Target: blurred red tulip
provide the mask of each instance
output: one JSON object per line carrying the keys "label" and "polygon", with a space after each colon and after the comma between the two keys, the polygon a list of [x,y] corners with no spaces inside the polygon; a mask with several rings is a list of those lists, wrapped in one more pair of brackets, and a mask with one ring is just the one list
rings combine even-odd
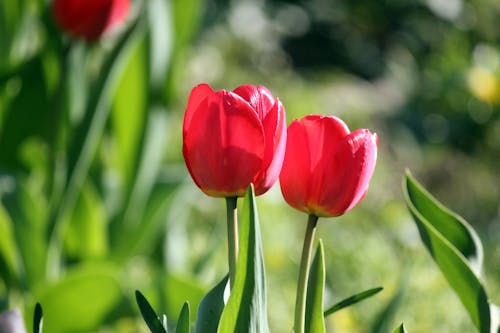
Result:
{"label": "blurred red tulip", "polygon": [[54,0],[53,5],[53,13],[56,21],[62,30],[75,37],[83,38],[89,41],[94,41],[101,37],[104,33],[108,31],[119,23],[123,21],[128,13],[130,5],[130,0]]}
{"label": "blurred red tulip", "polygon": [[293,121],[288,128],[288,134],[285,157],[280,177],[280,184],[283,195],[287,203],[298,210],[321,217],[339,216],[351,209],[361,201],[365,195],[376,164],[378,137],[366,129],[360,129],[351,133],[345,123],[337,117],[329,116],[309,115],[300,120]]}
{"label": "blurred red tulip", "polygon": [[250,183],[254,183],[256,196],[265,193],[277,180],[282,164],[285,151],[286,137],[286,123],[284,107],[280,101],[272,96],[268,89],[262,86],[242,85],[232,92],[224,90],[214,91],[207,83],[194,87],[189,97],[183,125],[183,154],[188,169],[197,186],[207,195],[218,197],[243,196]]}

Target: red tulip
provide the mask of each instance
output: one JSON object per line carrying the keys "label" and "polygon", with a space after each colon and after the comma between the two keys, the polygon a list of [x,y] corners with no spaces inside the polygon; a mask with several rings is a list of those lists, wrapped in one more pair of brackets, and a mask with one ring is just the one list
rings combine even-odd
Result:
{"label": "red tulip", "polygon": [[302,119],[293,121],[288,128],[288,134],[285,157],[280,177],[280,184],[283,195],[287,203],[298,210],[321,217],[338,216],[343,214],[359,203],[365,196],[376,162],[378,138],[367,129],[359,129],[351,133],[345,123],[337,117],[329,116],[309,115]]}
{"label": "red tulip", "polygon": [[277,180],[284,157],[286,140],[286,123],[284,107],[280,101],[272,96],[268,89],[262,86],[242,85],[232,92],[224,90],[214,91],[207,83],[194,87],[189,97],[183,125],[183,154],[188,169],[197,186],[205,193],[211,196],[220,197],[243,196],[250,183],[254,184],[256,195],[265,193]]}
{"label": "red tulip", "polygon": [[130,0],[54,0],[53,5],[53,13],[56,21],[61,28],[71,35],[75,37],[83,38],[89,41],[97,40],[98,38],[124,20],[129,10],[130,4]]}

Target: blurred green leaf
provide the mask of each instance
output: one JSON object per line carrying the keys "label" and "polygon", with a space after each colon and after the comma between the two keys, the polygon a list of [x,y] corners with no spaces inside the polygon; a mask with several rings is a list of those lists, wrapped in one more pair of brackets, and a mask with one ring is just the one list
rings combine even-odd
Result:
{"label": "blurred green leaf", "polygon": [[62,60],[65,66],[64,71],[66,75],[61,88],[64,87],[66,108],[67,108],[68,112],[69,121],[72,126],[78,125],[83,118],[85,111],[85,107],[88,101],[88,79],[86,74],[88,57],[88,45],[83,41],[73,40],[69,51]]}
{"label": "blurred green leaf", "polygon": [[74,209],[69,217],[68,228],[65,237],[65,247],[67,256],[72,259],[95,259],[104,257],[108,250],[108,239],[106,217],[104,205],[95,186],[89,180],[84,185]]}
{"label": "blurred green leaf", "polygon": [[[169,68],[171,56],[173,48],[174,31],[172,25],[172,13],[170,1],[156,0],[151,0],[147,2],[147,10],[149,26],[148,32],[149,52],[149,64],[150,82],[149,87],[155,100],[159,101],[162,93]],[[175,35],[182,33],[180,30],[175,30]]]}
{"label": "blurred green leaf", "polygon": [[47,215],[48,217],[47,204],[44,195],[38,183],[27,178],[19,178],[14,184],[15,187],[13,191],[4,196],[4,205],[12,221],[15,221],[14,233],[19,252],[22,259],[25,282],[28,286],[32,287],[45,279],[46,267],[47,245]]}
{"label": "blurred green leaf", "polygon": [[9,284],[19,279],[20,269],[18,259],[17,246],[14,234],[13,225],[12,221],[9,216],[4,207],[0,203],[0,274],[4,280]]}
{"label": "blurred green leaf", "polygon": [[349,297],[335,304],[325,311],[324,314],[325,317],[344,308],[355,304],[373,296],[383,290],[383,287],[377,287],[359,293]]}
{"label": "blurred green leaf", "polygon": [[152,333],[167,333],[167,330],[156,313],[142,293],[137,290],[135,294],[136,296],[136,300],[142,315],[142,316]]}
{"label": "blurred green leaf", "polygon": [[150,255],[154,254],[155,248],[154,244],[158,244],[164,234],[163,230],[165,227],[165,218],[171,203],[172,187],[165,184],[156,184],[153,189],[146,203],[146,207],[144,207],[144,211],[140,219],[140,227],[135,227],[135,233],[133,233],[129,239],[129,248],[125,249],[125,243],[122,244],[123,247],[122,258],[132,255]]}
{"label": "blurred green leaf", "polygon": [[42,333],[43,327],[43,313],[42,306],[38,302],[35,306],[33,322],[33,333]]}
{"label": "blurred green leaf", "polygon": [[13,70],[31,57],[34,56],[41,46],[38,26],[36,24],[39,7],[39,0],[19,0],[17,1],[4,1],[0,2],[0,74],[7,71]]}
{"label": "blurred green leaf", "polygon": [[[197,283],[186,277],[175,275],[170,273],[168,274],[161,275],[161,280],[163,292],[160,304],[164,304],[165,311],[170,317],[176,315],[178,310],[186,301],[195,306],[199,304],[205,291]],[[196,311],[192,313],[196,316]]]}
{"label": "blurred green leaf", "polygon": [[198,0],[175,0],[171,2],[171,9],[173,17],[173,30],[175,33],[173,37],[173,48],[171,57],[171,61],[174,65],[170,67],[166,77],[166,100],[169,101],[175,99],[175,95],[178,90],[178,79],[181,75],[186,59],[186,50],[189,43],[193,38],[201,25],[202,19],[202,15],[206,2]]}
{"label": "blurred green leaf", "polygon": [[407,333],[407,332],[403,324],[400,325],[400,326],[393,331],[393,333]]}
{"label": "blurred green leaf", "polygon": [[111,263],[102,263],[102,264],[78,266],[70,271],[57,282],[49,284],[39,284],[34,293],[34,298],[44,305],[44,328],[45,332],[58,333],[91,331],[98,328],[123,298],[120,283],[118,279],[119,270],[114,268]]}
{"label": "blurred green leaf", "polygon": [[185,302],[181,310],[181,312],[178,318],[176,329],[175,333],[190,333],[190,318],[189,303]]}
{"label": "blurred green leaf", "polygon": [[204,2],[199,0],[172,0],[173,11],[174,31],[176,32],[174,38],[175,45],[174,49],[178,51],[187,45],[194,35],[200,25],[200,20],[204,7]]}
{"label": "blurred green leaf", "polygon": [[404,185],[404,192],[407,205],[417,225],[422,241],[445,277],[467,310],[473,323],[481,333],[487,333],[494,332],[491,328],[490,308],[487,295],[479,280],[479,274],[482,268],[482,247],[478,237],[470,225],[459,216],[449,210],[440,203],[417,182],[407,170]]}
{"label": "blurred green leaf", "polygon": [[239,246],[237,264],[235,276],[235,282],[230,294],[228,301],[224,309],[220,320],[218,332],[221,333],[244,332],[265,333],[269,331],[267,317],[265,275],[259,221],[253,186],[252,184],[247,191],[244,201],[243,207],[240,213],[239,230]]}
{"label": "blurred green leaf", "polygon": [[134,176],[134,184],[129,195],[128,202],[123,214],[123,218],[120,224],[114,226],[121,231],[117,235],[116,246],[117,255],[124,259],[134,254],[134,250],[141,247],[147,239],[143,236],[151,233],[151,229],[157,230],[158,225],[155,220],[151,220],[149,224],[139,224],[144,215],[160,169],[164,151],[166,147],[167,123],[167,116],[162,110],[156,110],[149,113],[145,135],[141,148],[140,163],[137,172]]}
{"label": "blurred green leaf", "polygon": [[24,66],[6,82],[6,90],[11,91],[7,105],[2,106],[3,110],[0,133],[0,168],[10,170],[26,170],[31,166],[25,164],[20,153],[21,147],[25,144],[27,140],[36,141],[40,141],[49,137],[51,129],[52,111],[50,107],[50,99],[47,93],[47,89],[43,64],[41,58],[36,58]]}
{"label": "blurred green leaf", "polygon": [[121,187],[124,192],[130,191],[132,185],[138,162],[138,155],[142,138],[144,133],[147,114],[148,98],[148,86],[146,52],[144,45],[144,37],[142,36],[134,41],[130,57],[121,76],[113,99],[113,103],[111,115],[111,122],[114,138],[116,142],[116,155],[114,159],[116,167],[119,171],[122,185]]}
{"label": "blurred green leaf", "polygon": [[227,276],[219,282],[215,287],[206,294],[199,304],[196,322],[195,333],[216,333],[221,315],[225,305],[224,302],[224,292],[228,284],[228,276]]}
{"label": "blurred green leaf", "polygon": [[405,273],[402,278],[397,291],[384,308],[380,311],[376,317],[372,326],[371,333],[385,333],[392,329],[395,315],[399,308],[404,298],[407,288],[407,276]]}
{"label": "blurred green leaf", "polygon": [[141,26],[141,20],[137,19],[121,37],[112,51],[107,55],[107,59],[104,63],[98,77],[97,82],[90,96],[89,101],[82,123],[77,130],[69,152],[68,163],[68,177],[66,190],[56,213],[50,232],[52,238],[50,243],[51,247],[51,266],[59,266],[60,249],[63,233],[65,229],[64,220],[74,207],[80,191],[85,182],[87,174],[101,138],[108,116],[110,99],[115,88],[125,60],[130,53],[132,42],[141,35],[136,33]]}
{"label": "blurred green leaf", "polygon": [[313,332],[318,333],[325,332],[325,325],[323,311],[323,298],[325,283],[325,273],[324,250],[322,241],[320,238],[316,253],[312,263],[311,262],[310,274],[308,279],[306,303],[304,331],[307,332]]}

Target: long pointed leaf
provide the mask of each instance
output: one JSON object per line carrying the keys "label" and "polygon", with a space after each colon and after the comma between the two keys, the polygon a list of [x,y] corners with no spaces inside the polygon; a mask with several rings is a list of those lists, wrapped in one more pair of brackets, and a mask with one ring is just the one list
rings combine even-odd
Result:
{"label": "long pointed leaf", "polygon": [[189,303],[185,302],[181,310],[181,312],[179,316],[176,328],[176,333],[190,333],[190,316]]}
{"label": "long pointed leaf", "polygon": [[325,325],[323,313],[323,299],[325,280],[325,273],[324,250],[322,240],[320,239],[316,253],[312,263],[308,282],[306,303],[305,324],[305,332],[324,333],[325,331]]}
{"label": "long pointed leaf", "polygon": [[355,304],[373,296],[383,290],[383,287],[377,287],[359,293],[349,297],[335,304],[325,311],[324,314],[325,317],[344,308]]}
{"label": "long pointed leaf", "polygon": [[446,279],[465,307],[472,321],[481,333],[490,333],[490,307],[488,303],[486,293],[479,279],[479,273],[482,267],[482,247],[478,237],[470,225],[462,218],[449,210],[440,203],[429,193],[407,172],[404,184],[404,191],[407,205],[415,221],[422,240],[424,244]]}
{"label": "long pointed leaf", "polygon": [[136,301],[138,305],[144,320],[152,333],[168,333],[162,322],[156,313],[142,293],[137,290],[135,294],[136,296]]}
{"label": "long pointed leaf", "polygon": [[43,311],[41,306],[40,303],[37,303],[35,307],[34,313],[33,326],[33,332],[36,333],[42,333],[43,325]]}
{"label": "long pointed leaf", "polygon": [[197,333],[216,333],[221,315],[224,308],[224,291],[228,283],[228,275],[211,290],[207,293],[200,303],[198,309],[195,331]]}
{"label": "long pointed leaf", "polygon": [[393,331],[393,333],[407,333],[406,328],[405,330],[404,324],[401,324],[400,326]]}
{"label": "long pointed leaf", "polygon": [[73,209],[90,167],[92,161],[102,136],[109,113],[110,105],[110,99],[117,83],[124,60],[129,53],[132,42],[138,34],[136,34],[142,20],[136,20],[117,44],[105,62],[93,94],[89,100],[90,101],[80,127],[76,131],[76,135],[69,152],[68,165],[68,176],[66,189],[62,201],[54,215],[53,221],[48,233],[51,237],[49,267],[57,267],[59,263],[61,241],[65,227],[66,215]]}
{"label": "long pointed leaf", "polygon": [[140,164],[135,175],[135,179],[123,217],[122,224],[114,227],[121,228],[116,240],[117,254],[122,258],[128,257],[134,254],[138,247],[140,247],[144,234],[149,232],[151,228],[155,228],[155,223],[145,225],[137,223],[143,215],[146,208],[152,192],[156,177],[160,170],[163,155],[159,152],[164,151],[167,143],[166,137],[167,129],[167,115],[161,110],[156,110],[151,112],[148,116],[144,142],[139,158]]}
{"label": "long pointed leaf", "polygon": [[253,187],[251,184],[246,194],[239,225],[240,229],[238,260],[236,270],[234,287],[233,287],[227,304],[223,311],[218,330],[219,333],[231,333],[235,332],[242,333],[248,332],[257,333],[265,333],[269,331],[267,319],[267,314],[265,280],[265,276],[259,222]]}
{"label": "long pointed leaf", "polygon": [[407,272],[401,278],[397,292],[392,297],[386,305],[377,315],[372,326],[371,333],[385,333],[389,331],[394,324],[394,319],[395,315],[401,304],[405,296],[408,287],[407,280],[408,282]]}

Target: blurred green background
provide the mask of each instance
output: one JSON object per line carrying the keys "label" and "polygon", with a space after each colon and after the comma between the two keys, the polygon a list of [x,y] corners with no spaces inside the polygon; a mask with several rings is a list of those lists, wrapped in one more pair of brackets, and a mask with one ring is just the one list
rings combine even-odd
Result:
{"label": "blurred green background", "polygon": [[[357,292],[380,285],[386,289],[372,299],[328,317],[329,332],[388,332],[403,321],[410,332],[473,332],[470,319],[421,244],[417,230],[403,202],[401,180],[406,167],[442,202],[465,217],[478,232],[485,247],[485,279],[492,302],[500,303],[500,55],[499,2],[495,0],[312,0],[308,1],[166,0],[135,1],[124,28],[92,45],[68,37],[56,29],[48,0],[0,1],[0,310],[21,307],[29,323],[36,300],[45,308],[45,332],[146,332],[132,296],[135,289],[143,291],[158,311],[167,313],[172,325],[186,298],[194,310],[203,294],[224,276],[227,269],[224,201],[204,196],[190,179],[182,159],[182,117],[191,87],[205,81],[217,89],[232,89],[243,83],[264,84],[285,104],[288,122],[311,113],[340,116],[353,129],[363,127],[376,132],[380,138],[378,163],[367,198],[355,209],[341,218],[320,220],[318,234],[325,242],[327,273],[327,305]],[[258,199],[266,264],[271,332],[290,332],[300,252],[306,217],[286,205],[277,186]]]}

